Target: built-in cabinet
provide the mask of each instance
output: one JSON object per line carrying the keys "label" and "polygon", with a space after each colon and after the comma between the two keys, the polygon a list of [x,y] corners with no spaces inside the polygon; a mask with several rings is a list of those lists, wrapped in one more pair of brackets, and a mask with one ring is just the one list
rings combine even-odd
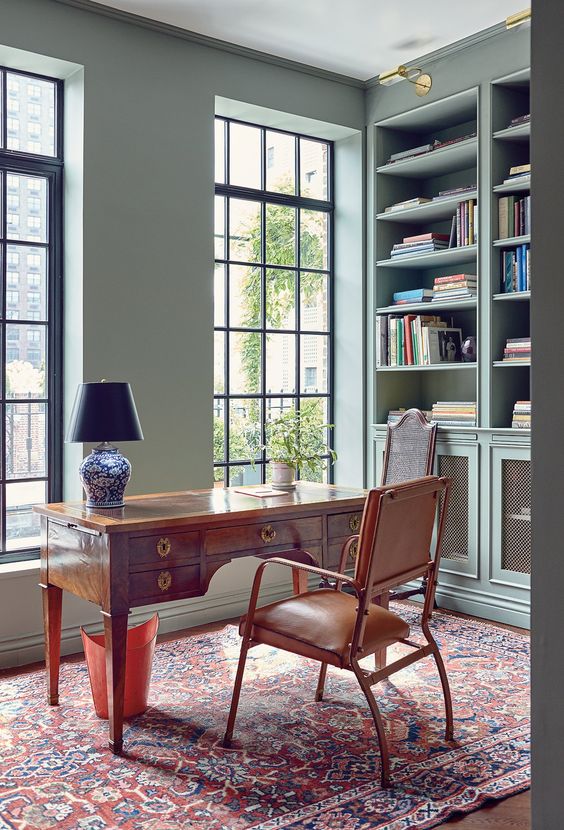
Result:
{"label": "built-in cabinet", "polygon": [[[508,292],[505,280],[506,254],[530,243],[529,233],[501,234],[499,222],[499,199],[509,195],[515,202],[530,192],[529,182],[510,178],[510,169],[529,163],[530,124],[524,117],[530,112],[529,71],[524,69],[427,103],[415,102],[412,108],[375,123],[370,143],[373,173],[374,257],[368,325],[369,339],[368,360],[369,484],[380,482],[388,411],[414,406],[428,411],[436,401],[477,402],[477,423],[466,426],[439,426],[435,471],[454,480],[445,531],[437,602],[445,607],[523,626],[528,626],[531,560],[530,517],[530,430],[512,428],[514,403],[530,400],[530,360],[503,361],[507,341],[529,337],[530,283]],[[376,343],[383,318],[397,314],[442,315],[449,326],[462,329],[462,339],[472,335],[477,341],[477,361],[431,365],[384,365]],[[426,233],[448,234],[459,201],[477,200],[477,242],[430,252],[391,257],[390,250],[404,239]],[[477,277],[477,295],[462,299],[393,305],[393,293],[421,288],[432,289],[435,278],[462,273]],[[389,163],[390,155],[435,141],[441,142],[441,148]],[[418,197],[432,200],[412,207],[390,210],[391,205]],[[442,191],[466,187],[462,196],[433,199]]]}

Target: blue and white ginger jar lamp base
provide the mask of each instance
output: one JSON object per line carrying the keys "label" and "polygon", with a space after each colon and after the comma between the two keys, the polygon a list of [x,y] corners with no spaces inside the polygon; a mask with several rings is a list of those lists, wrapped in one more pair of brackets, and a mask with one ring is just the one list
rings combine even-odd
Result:
{"label": "blue and white ginger jar lamp base", "polygon": [[80,478],[87,497],[86,508],[118,508],[124,506],[124,492],[131,475],[131,464],[120,452],[117,448],[108,443],[104,442],[97,447],[84,459],[79,468]]}

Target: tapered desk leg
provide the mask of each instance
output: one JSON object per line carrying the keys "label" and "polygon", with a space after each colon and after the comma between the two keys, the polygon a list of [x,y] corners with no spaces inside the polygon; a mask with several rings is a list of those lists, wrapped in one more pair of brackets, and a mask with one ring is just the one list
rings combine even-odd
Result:
{"label": "tapered desk leg", "polygon": [[110,615],[103,612],[104,620],[106,668],[109,721],[109,747],[114,754],[121,754],[123,743],[123,724],[127,627],[128,614],[124,613],[117,615]]}
{"label": "tapered desk leg", "polygon": [[62,608],[62,589],[56,586],[41,584],[42,592],[45,645],[45,656],[48,692],[47,697],[49,705],[59,705],[59,676]]}

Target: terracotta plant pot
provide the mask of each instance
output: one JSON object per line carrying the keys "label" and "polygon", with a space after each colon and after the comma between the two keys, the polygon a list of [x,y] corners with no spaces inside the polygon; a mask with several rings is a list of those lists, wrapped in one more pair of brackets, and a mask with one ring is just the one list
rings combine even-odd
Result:
{"label": "terracotta plant pot", "polygon": [[272,477],[271,484],[274,489],[291,489],[295,487],[294,477],[295,473],[294,467],[292,467],[287,464],[280,462],[271,462]]}

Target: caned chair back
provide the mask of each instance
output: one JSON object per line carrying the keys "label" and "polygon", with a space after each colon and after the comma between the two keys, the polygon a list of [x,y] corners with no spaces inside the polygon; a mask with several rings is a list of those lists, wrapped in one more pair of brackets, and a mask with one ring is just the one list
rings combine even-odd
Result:
{"label": "caned chair back", "polygon": [[[355,575],[362,588],[367,601],[391,587],[403,584],[414,578],[426,575],[439,568],[444,513],[447,501],[446,494],[450,483],[448,479],[429,476],[417,480],[372,489],[368,495],[361,524]],[[435,579],[430,579],[425,603],[432,603],[434,598]],[[433,556],[431,550],[437,513],[439,518]]]}
{"label": "caned chair back", "polygon": [[385,485],[411,480],[431,475],[433,470],[437,424],[429,424],[420,410],[416,409],[408,409],[396,424],[388,424],[381,485]]}

